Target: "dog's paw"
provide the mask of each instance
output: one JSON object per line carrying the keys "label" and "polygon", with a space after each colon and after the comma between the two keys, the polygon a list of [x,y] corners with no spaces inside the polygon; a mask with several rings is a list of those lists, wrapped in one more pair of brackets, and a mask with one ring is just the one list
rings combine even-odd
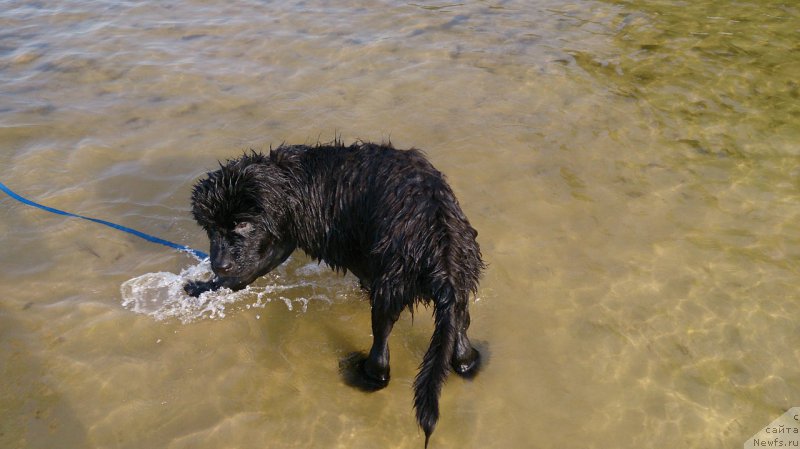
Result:
{"label": "dog's paw", "polygon": [[183,288],[185,292],[191,296],[195,297],[199,297],[203,293],[212,289],[210,282],[196,281],[190,281],[185,284]]}
{"label": "dog's paw", "polygon": [[460,361],[453,360],[452,365],[453,371],[458,375],[466,379],[471,379],[475,377],[480,369],[481,365],[481,359],[480,354],[476,349],[472,348],[469,356]]}
{"label": "dog's paw", "polygon": [[388,372],[385,378],[379,379],[369,375],[365,369],[365,363],[368,357],[363,353],[359,352],[355,352],[348,355],[339,362],[339,369],[343,379],[347,385],[365,392],[373,392],[385,388],[389,382]]}

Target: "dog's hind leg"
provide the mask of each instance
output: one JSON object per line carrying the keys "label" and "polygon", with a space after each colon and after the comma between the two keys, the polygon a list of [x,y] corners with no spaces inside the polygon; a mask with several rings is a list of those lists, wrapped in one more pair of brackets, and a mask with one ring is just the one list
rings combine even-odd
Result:
{"label": "dog's hind leg", "polygon": [[470,316],[466,304],[462,305],[459,304],[456,308],[457,333],[454,348],[452,359],[452,366],[454,371],[459,375],[466,378],[470,378],[477,374],[480,364],[480,354],[471,344],[467,336],[467,330],[470,324]]}
{"label": "dog's hind leg", "polygon": [[[387,386],[390,378],[388,339],[394,325],[399,317],[401,310],[396,311],[391,307],[387,307],[375,293],[375,289],[369,289],[371,308],[371,315],[373,343],[368,355],[361,352],[349,353],[340,363],[340,371],[346,384],[367,392],[379,390]],[[366,281],[361,279],[362,289]]]}
{"label": "dog's hind leg", "polygon": [[363,373],[370,382],[382,388],[388,384],[390,376],[389,355],[388,339],[394,324],[399,317],[399,313],[383,308],[381,304],[373,301],[371,316],[372,320],[373,344],[368,356],[363,365]]}

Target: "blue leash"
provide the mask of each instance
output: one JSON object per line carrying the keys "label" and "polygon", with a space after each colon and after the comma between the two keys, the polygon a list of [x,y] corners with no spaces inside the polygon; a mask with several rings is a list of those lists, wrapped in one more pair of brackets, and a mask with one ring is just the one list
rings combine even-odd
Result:
{"label": "blue leash", "polygon": [[0,189],[12,198],[20,202],[40,209],[45,211],[64,216],[78,218],[107,226],[136,236],[151,242],[159,244],[182,251],[188,252],[201,260],[208,258],[207,254],[198,250],[189,247],[185,245],[181,245],[144,233],[140,231],[100,219],[80,215],[45,206],[25,198],[19,195],[0,182]]}

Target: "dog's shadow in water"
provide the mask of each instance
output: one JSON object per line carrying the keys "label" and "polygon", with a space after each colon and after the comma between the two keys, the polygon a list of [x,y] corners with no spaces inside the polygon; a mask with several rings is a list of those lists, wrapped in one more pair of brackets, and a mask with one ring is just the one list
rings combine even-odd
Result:
{"label": "dog's shadow in water", "polygon": [[364,375],[364,364],[367,359],[367,354],[362,351],[354,351],[348,353],[345,357],[339,360],[339,372],[345,384],[349,386],[365,392],[373,392],[383,388],[389,383],[371,379]]}

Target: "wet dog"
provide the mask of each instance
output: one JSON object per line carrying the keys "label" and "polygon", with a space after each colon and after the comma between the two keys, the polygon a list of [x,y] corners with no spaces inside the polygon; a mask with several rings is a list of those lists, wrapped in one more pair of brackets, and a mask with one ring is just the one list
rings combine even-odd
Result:
{"label": "wet dog", "polygon": [[439,417],[438,396],[451,366],[458,375],[469,377],[476,373],[481,357],[466,335],[470,322],[468,307],[470,294],[475,293],[484,267],[474,228],[469,224],[444,176],[417,150],[397,150],[391,146],[360,142],[347,147],[336,141],[328,145],[283,145],[266,155],[253,152],[223,164],[195,185],[192,195],[192,215],[210,238],[210,260],[215,277],[207,282],[189,282],[184,289],[193,296],[219,288],[241,289],[284,262],[297,247],[338,271],[349,271],[358,277],[370,298],[373,340],[370,353],[356,364],[357,384],[368,391],[385,387],[390,379],[388,336],[403,309],[413,310],[418,303],[433,305],[435,329],[414,384],[416,417],[426,436],[425,447]]}

